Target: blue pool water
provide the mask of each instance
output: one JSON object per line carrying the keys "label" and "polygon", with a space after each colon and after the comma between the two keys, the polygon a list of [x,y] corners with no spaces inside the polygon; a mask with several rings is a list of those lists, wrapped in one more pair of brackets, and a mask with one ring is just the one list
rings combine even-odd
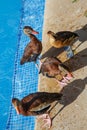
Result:
{"label": "blue pool water", "polygon": [[20,21],[21,11],[20,13],[21,5],[21,0],[0,0],[0,130],[5,130],[8,117],[9,113],[9,107],[11,99],[12,91],[12,81],[14,66],[14,60],[16,49],[18,39],[17,38],[18,34],[18,30]]}
{"label": "blue pool water", "polygon": [[[0,130],[10,130],[33,130],[34,128],[35,123],[35,119],[34,117],[30,117],[18,116],[11,103],[11,99],[12,97],[16,97],[20,99],[29,94],[30,93],[37,91],[38,79],[38,73],[37,68],[36,68],[34,63],[26,64],[22,66],[21,67],[19,63],[25,47],[28,42],[29,42],[29,38],[28,38],[24,35],[22,30],[24,25],[29,25],[41,33],[37,36],[41,41],[42,35],[43,18],[44,12],[44,6],[45,0],[16,0],[18,1],[10,0],[6,0],[8,1],[2,0],[4,1],[0,1],[0,5],[1,9],[0,12],[0,16],[2,20],[0,22],[0,29],[1,41],[0,48],[1,52],[0,57],[0,74],[1,72],[0,79]],[[15,57],[15,53],[16,51],[16,55]]]}

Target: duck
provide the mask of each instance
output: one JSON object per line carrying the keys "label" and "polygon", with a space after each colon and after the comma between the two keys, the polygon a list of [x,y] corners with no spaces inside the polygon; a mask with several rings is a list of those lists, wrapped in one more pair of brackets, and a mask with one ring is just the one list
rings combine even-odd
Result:
{"label": "duck", "polygon": [[49,37],[49,41],[52,46],[56,48],[61,48],[67,46],[71,46],[73,42],[75,42],[78,38],[79,37],[78,34],[70,31],[62,31],[55,33],[51,31],[48,31],[47,34]]}
{"label": "duck", "polygon": [[33,27],[28,26],[24,26],[23,31],[24,31],[24,35],[25,33],[30,39],[31,40],[27,45],[24,50],[23,56],[22,57],[20,61],[21,66],[22,65],[27,62],[35,62],[35,64],[38,58],[39,60],[38,56],[41,54],[42,50],[42,44],[40,40],[34,35],[39,33],[32,28]]}
{"label": "duck", "polygon": [[[42,72],[42,75],[48,77],[49,78],[53,78],[57,81],[59,85],[63,87],[68,84],[69,81],[73,78],[73,74],[72,73],[67,66],[62,63],[57,57],[48,57],[42,62],[39,73],[40,75]],[[59,75],[62,77],[61,80],[57,79],[58,74]]]}
{"label": "duck", "polygon": [[55,102],[53,101],[57,101],[61,100],[61,99],[63,95],[62,93],[58,93],[42,92],[34,92],[36,93],[32,93],[26,96],[20,100],[17,98],[12,98],[12,103],[18,115],[19,114],[20,114],[24,116],[38,116],[40,118],[44,119],[46,122],[45,126],[46,125],[48,125],[48,127],[51,127],[52,123],[52,121],[49,115],[49,112],[48,111],[51,107],[51,103]]}

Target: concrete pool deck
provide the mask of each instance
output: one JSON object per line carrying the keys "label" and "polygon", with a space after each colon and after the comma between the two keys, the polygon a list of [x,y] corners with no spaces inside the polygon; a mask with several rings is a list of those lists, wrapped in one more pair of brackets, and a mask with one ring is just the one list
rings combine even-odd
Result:
{"label": "concrete pool deck", "polygon": [[[58,57],[64,63],[69,66],[73,73],[74,77],[68,85],[62,90],[62,88],[56,83],[54,79],[47,78],[43,76],[40,73],[39,78],[38,91],[58,92],[62,91],[64,95],[63,100],[58,104],[55,107],[52,111],[50,115],[52,117],[56,116],[53,120],[51,129],[50,130],[86,130],[87,128],[87,0],[76,0],[78,1],[72,0],[46,0],[45,7],[44,21],[43,32],[43,37],[42,41],[43,45],[42,57],[42,61],[47,57],[54,55]],[[74,57],[73,57],[69,59],[66,58],[66,53],[64,50],[60,49],[59,50],[52,47],[49,43],[49,39],[46,33],[50,30],[57,32],[63,30],[67,30],[77,32],[79,36],[79,40],[75,43],[73,47],[76,48],[78,44],[78,48],[76,49]],[[35,130],[48,130],[47,128],[41,128],[41,126],[42,122],[37,120],[36,121]],[[58,111],[60,110],[61,108],[61,110],[58,115]]]}

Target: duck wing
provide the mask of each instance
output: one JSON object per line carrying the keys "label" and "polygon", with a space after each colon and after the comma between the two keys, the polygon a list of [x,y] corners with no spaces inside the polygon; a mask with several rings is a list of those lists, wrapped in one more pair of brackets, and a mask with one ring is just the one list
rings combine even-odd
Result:
{"label": "duck wing", "polygon": [[32,46],[33,53],[38,54],[40,54],[42,50],[42,43],[41,42],[35,35],[31,34],[30,35],[31,42],[30,43]]}
{"label": "duck wing", "polygon": [[34,111],[39,110],[44,108],[44,107],[49,105],[49,102],[48,104],[44,98],[44,95],[43,94],[45,93],[39,92],[36,93],[33,93],[25,97],[21,100],[22,105],[25,111],[29,111],[27,110],[31,111],[30,110]]}
{"label": "duck wing", "polygon": [[30,110],[35,111],[40,110],[50,105],[51,102],[52,104],[52,102],[57,100],[57,101],[61,99],[62,95],[61,93],[53,93],[41,92],[38,92],[31,94],[26,97],[24,97],[21,101],[23,107],[25,111],[32,111]]}
{"label": "duck wing", "polygon": [[29,61],[33,52],[32,47],[33,46],[29,43],[25,48],[23,55],[20,61],[20,63],[21,65]]}
{"label": "duck wing", "polygon": [[55,35],[56,40],[61,40],[63,42],[68,39],[78,37],[78,35],[76,33],[68,31],[60,31],[62,32],[57,32]]}
{"label": "duck wing", "polygon": [[26,103],[31,101],[34,97],[36,97],[38,92],[36,93],[32,93],[24,97],[21,101],[22,103]]}

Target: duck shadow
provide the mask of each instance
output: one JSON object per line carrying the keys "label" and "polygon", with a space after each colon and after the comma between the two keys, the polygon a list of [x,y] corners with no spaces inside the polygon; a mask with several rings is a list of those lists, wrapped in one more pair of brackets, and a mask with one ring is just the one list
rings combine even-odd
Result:
{"label": "duck shadow", "polygon": [[82,28],[75,31],[74,32],[78,34],[80,43],[79,44],[75,49],[75,50],[80,46],[86,41],[87,41],[87,24],[82,27]]}
{"label": "duck shadow", "polygon": [[83,50],[82,51],[75,55],[71,58],[63,63],[65,64],[65,65],[69,67],[70,71],[73,72],[77,70],[82,68],[87,65],[87,48]]}
{"label": "duck shadow", "polygon": [[87,41],[87,24],[82,27],[82,28],[75,31],[73,31],[79,35],[79,41],[83,42],[82,43],[86,41]]}
{"label": "duck shadow", "polygon": [[49,50],[45,52],[41,57],[41,59],[43,59],[47,57],[52,57],[52,56],[56,57],[63,52],[64,52],[64,48],[63,47],[61,48],[50,47],[52,48],[48,49]]}
{"label": "duck shadow", "polygon": [[87,83],[87,77],[83,79],[78,79],[74,81],[65,87],[64,86],[63,90],[60,92],[63,93],[63,94],[62,100],[61,100],[58,102],[64,106],[54,115],[52,119],[53,119],[66,107],[76,100],[81,93],[82,93],[85,88],[85,86]]}
{"label": "duck shadow", "polygon": [[[47,57],[52,57],[52,56],[56,57],[60,54],[65,51],[65,50],[64,46],[63,48],[58,48],[50,47],[52,48],[48,49],[49,50],[45,52],[41,57],[41,59],[43,59]],[[75,31],[73,31],[79,35],[79,39],[80,43],[75,49],[76,50],[80,45],[86,41],[87,41],[87,24],[82,27],[82,28]],[[73,43],[74,44],[76,41]]]}

